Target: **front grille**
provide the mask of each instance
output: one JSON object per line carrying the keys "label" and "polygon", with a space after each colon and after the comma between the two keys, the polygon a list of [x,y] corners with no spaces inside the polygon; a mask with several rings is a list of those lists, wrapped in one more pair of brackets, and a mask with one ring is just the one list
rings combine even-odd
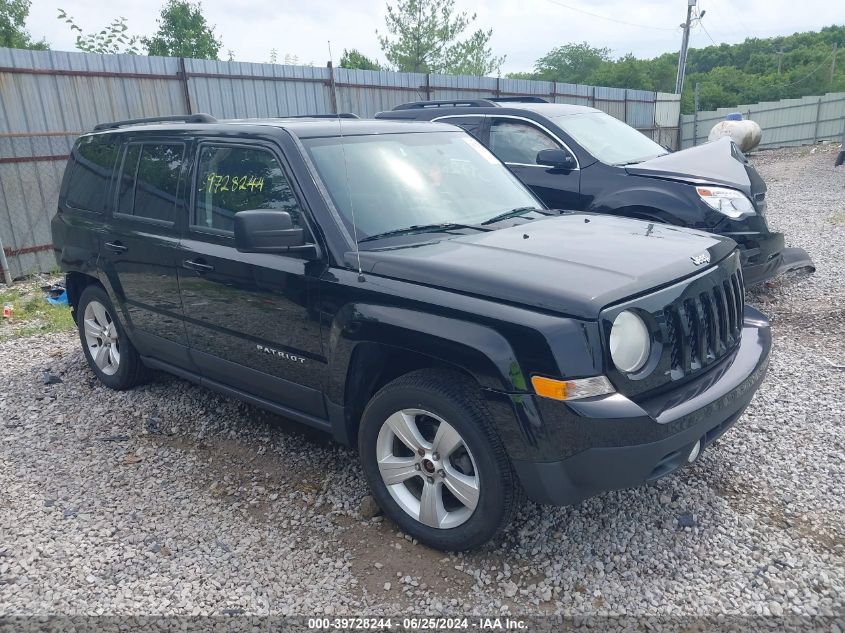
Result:
{"label": "front grille", "polygon": [[744,288],[741,270],[737,269],[725,279],[694,295],[681,298],[663,309],[666,329],[666,343],[669,347],[671,379],[678,379],[714,363],[732,350],[740,340],[744,307]]}

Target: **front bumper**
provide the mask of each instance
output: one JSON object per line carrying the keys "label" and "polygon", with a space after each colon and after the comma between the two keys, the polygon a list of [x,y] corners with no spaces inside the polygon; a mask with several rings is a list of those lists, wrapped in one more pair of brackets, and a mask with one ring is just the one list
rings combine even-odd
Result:
{"label": "front bumper", "polygon": [[604,491],[634,487],[669,474],[684,464],[697,440],[704,449],[736,422],[765,377],[771,346],[771,335],[767,318],[754,308],[746,307],[741,344],[731,355],[703,375],[677,388],[637,403],[619,394],[563,403],[536,397],[536,404],[542,413],[545,427],[560,425],[573,427],[556,434],[589,447],[563,459],[548,461],[512,458],[515,470],[528,496],[536,502],[557,505],[572,504]]}
{"label": "front bumper", "polygon": [[732,239],[738,244],[740,251],[743,276],[746,287],[759,284],[792,270],[804,270],[811,273],[815,271],[815,267],[807,252],[800,248],[785,248],[784,235],[780,233],[767,232],[723,232],[719,234]]}

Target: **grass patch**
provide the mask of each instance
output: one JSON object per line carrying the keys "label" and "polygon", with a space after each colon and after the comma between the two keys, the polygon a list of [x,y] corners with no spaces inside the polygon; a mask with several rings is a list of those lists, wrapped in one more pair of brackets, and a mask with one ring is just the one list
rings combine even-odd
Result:
{"label": "grass patch", "polygon": [[3,318],[0,324],[0,341],[48,333],[66,332],[74,329],[76,325],[73,320],[70,307],[62,305],[52,305],[47,302],[41,288],[29,284],[0,290],[0,303],[3,307],[12,306],[12,318]]}
{"label": "grass patch", "polygon": [[837,226],[845,226],[845,213],[840,212],[834,214],[830,216],[829,221],[833,224]]}

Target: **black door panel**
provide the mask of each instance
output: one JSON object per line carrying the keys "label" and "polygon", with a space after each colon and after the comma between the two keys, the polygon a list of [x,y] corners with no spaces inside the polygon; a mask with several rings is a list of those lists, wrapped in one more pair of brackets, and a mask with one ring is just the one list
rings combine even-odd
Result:
{"label": "black door panel", "polygon": [[192,223],[180,245],[177,268],[191,355],[204,377],[314,416],[326,416],[321,392],[326,366],[321,345],[319,315],[310,307],[316,303],[314,278],[325,266],[295,254],[240,253],[235,247],[232,231],[234,214],[247,209],[277,209],[289,212],[297,225],[303,225],[301,209],[277,156],[266,146],[214,142],[200,145],[194,182]]}
{"label": "black door panel", "polygon": [[183,161],[186,146],[185,142],[158,139],[147,142],[129,143],[123,148],[118,168],[118,179],[113,202],[113,211],[105,224],[100,246],[100,267],[107,278],[115,301],[125,324],[142,355],[153,355],[172,363],[189,363],[187,352],[187,336],[182,319],[182,309],[176,268],[181,224],[186,206],[180,202],[180,191],[184,188]]}

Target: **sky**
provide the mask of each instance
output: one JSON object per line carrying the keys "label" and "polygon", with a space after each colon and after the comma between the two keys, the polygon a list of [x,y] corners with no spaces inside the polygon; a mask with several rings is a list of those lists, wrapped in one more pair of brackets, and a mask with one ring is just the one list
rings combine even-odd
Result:
{"label": "sky", "polygon": [[[535,61],[557,45],[585,41],[596,47],[609,47],[617,57],[629,53],[644,58],[679,49],[687,0],[455,0],[457,10],[478,14],[473,28],[493,29],[492,46],[495,54],[508,56],[501,73],[532,70]],[[354,48],[383,62],[375,31],[383,31],[386,0],[203,0],[202,5],[207,19],[223,42],[222,60],[230,49],[238,61],[269,62],[271,49],[277,49],[279,64],[288,56],[296,56],[300,62],[323,66],[329,58],[329,40],[336,64],[345,48]],[[845,24],[845,0],[803,0],[797,12],[795,0],[698,0],[699,10],[706,11],[701,24],[691,34],[691,47],[701,47],[715,43],[737,43],[748,37],[767,37],[817,29],[830,24]],[[33,38],[45,37],[54,50],[74,50],[75,35],[56,15],[60,6],[88,33],[101,30],[113,17],[126,16],[131,34],[148,35],[156,31],[156,21],[164,0],[127,1],[123,0],[33,0],[27,26]]]}

